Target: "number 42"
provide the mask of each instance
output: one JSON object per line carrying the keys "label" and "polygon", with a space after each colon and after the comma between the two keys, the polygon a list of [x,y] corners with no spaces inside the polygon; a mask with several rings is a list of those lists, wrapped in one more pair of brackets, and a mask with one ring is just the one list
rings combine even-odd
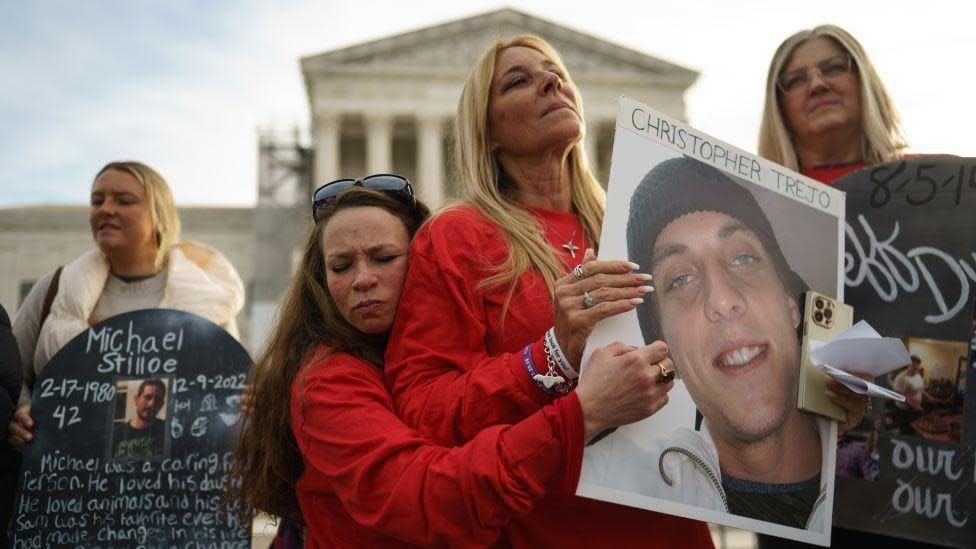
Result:
{"label": "number 42", "polygon": [[59,420],[58,428],[62,429],[66,426],[70,426],[76,423],[82,422],[79,416],[79,408],[76,406],[70,406],[58,405],[55,409],[52,415]]}

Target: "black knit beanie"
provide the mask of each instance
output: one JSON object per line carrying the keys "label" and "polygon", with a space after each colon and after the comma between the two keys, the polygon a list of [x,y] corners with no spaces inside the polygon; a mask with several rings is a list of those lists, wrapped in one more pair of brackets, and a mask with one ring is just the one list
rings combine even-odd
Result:
{"label": "black knit beanie", "polygon": [[[788,294],[796,298],[807,290],[807,285],[787,264],[768,219],[751,192],[717,169],[689,157],[678,157],[661,162],[646,174],[632,195],[626,233],[629,259],[647,270],[651,265],[651,255],[659,235],[670,223],[687,214],[709,211],[725,214],[738,220],[755,233],[767,251]],[[652,293],[646,301],[636,308],[645,344],[660,339],[656,293]]]}

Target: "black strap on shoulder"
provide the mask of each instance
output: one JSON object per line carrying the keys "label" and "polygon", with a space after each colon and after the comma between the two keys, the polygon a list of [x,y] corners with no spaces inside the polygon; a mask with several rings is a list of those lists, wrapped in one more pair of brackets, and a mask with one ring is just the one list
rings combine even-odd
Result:
{"label": "black strap on shoulder", "polygon": [[43,325],[50,312],[53,301],[57,294],[60,276],[64,266],[59,266],[54,273],[47,291],[43,304],[39,328],[43,327]]}

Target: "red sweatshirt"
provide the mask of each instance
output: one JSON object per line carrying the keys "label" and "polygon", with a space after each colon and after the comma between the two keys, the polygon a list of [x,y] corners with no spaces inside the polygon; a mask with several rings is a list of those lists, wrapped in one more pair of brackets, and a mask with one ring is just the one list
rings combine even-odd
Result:
{"label": "red sweatshirt", "polygon": [[825,184],[830,185],[836,180],[853,172],[870,165],[865,162],[836,164],[817,166],[802,169],[802,174]]}
{"label": "red sweatshirt", "polygon": [[[507,240],[498,228],[471,207],[460,207],[441,214],[416,234],[411,247],[410,267],[387,352],[386,373],[400,416],[410,425],[444,443],[463,443],[491,426],[519,421],[551,400],[529,379],[522,362],[521,349],[531,343],[537,369],[546,369],[541,347],[544,334],[553,324],[552,302],[542,277],[532,269],[519,278],[504,320],[501,313],[508,291],[508,285],[487,289],[477,287],[507,256]],[[709,533],[704,523],[559,493],[550,493],[528,514],[514,517],[504,533],[515,547],[712,547]],[[546,230],[546,236],[568,266],[581,262],[583,228],[572,214],[530,208]],[[574,238],[580,249],[573,258],[560,244]],[[576,462],[574,475],[580,472]]]}
{"label": "red sweatshirt", "polygon": [[437,446],[404,424],[395,413],[380,369],[368,362],[345,353],[331,353],[322,347],[296,378],[291,389],[291,425],[306,467],[295,488],[308,529],[307,548],[438,546],[482,547],[494,543],[513,514],[531,510],[548,488],[571,492],[577,482],[582,455],[583,421],[578,399],[572,394],[554,401],[518,424],[487,429],[462,447],[448,448]]}

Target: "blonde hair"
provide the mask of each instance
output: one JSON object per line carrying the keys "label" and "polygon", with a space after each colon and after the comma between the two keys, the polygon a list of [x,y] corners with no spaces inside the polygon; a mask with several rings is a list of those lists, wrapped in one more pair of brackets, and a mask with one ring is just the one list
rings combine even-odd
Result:
{"label": "blonde hair", "polygon": [[122,171],[131,175],[142,185],[146,192],[152,224],[155,232],[157,246],[154,265],[158,268],[163,262],[169,249],[179,241],[181,229],[181,223],[174,202],[171,190],[164,178],[157,172],[146,164],[135,161],[115,161],[107,164],[96,174],[95,180],[104,173],[110,170]]}
{"label": "blonde hair", "polygon": [[[541,226],[525,208],[515,202],[515,187],[503,179],[503,172],[492,152],[488,123],[490,88],[497,59],[502,50],[513,47],[526,47],[538,51],[556,65],[565,78],[564,84],[575,88],[559,55],[547,42],[534,35],[520,35],[508,40],[496,40],[479,59],[466,80],[459,103],[455,133],[455,161],[463,199],[476,207],[505,234],[510,244],[508,257],[491,275],[480,283],[479,287],[494,287],[509,284],[509,300],[514,292],[516,281],[529,268],[539,271],[552,297],[556,280],[565,274],[565,268],[544,236]],[[605,192],[591,172],[582,147],[584,134],[571,148],[568,158],[571,187],[571,202],[590,242],[598,243],[604,210]],[[573,105],[582,120],[583,112],[581,100],[576,92]]]}
{"label": "blonde hair", "polygon": [[790,130],[786,127],[779,99],[779,92],[776,82],[796,48],[812,38],[825,37],[832,40],[851,55],[860,86],[861,112],[861,155],[863,160],[872,164],[884,162],[900,157],[902,150],[907,146],[898,114],[886,89],[862,46],[850,33],[834,25],[821,25],[814,28],[797,32],[785,40],[776,51],[770,64],[766,84],[766,96],[759,136],[758,152],[762,156],[793,170],[801,169]]}

